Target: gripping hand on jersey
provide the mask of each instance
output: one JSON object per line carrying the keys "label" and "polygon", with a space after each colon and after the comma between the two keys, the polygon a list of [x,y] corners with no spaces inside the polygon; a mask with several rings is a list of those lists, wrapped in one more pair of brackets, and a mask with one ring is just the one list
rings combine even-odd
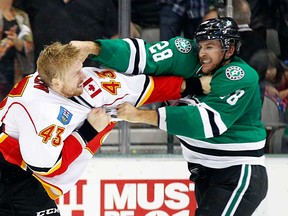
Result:
{"label": "gripping hand on jersey", "polygon": [[102,137],[114,127],[114,124],[111,124],[111,119],[110,115],[106,114],[106,110],[103,108],[93,108],[89,113],[86,120],[85,120],[83,124],[77,131],[80,135],[86,142],[86,148],[90,149],[90,152],[94,154],[97,150],[102,144]]}
{"label": "gripping hand on jersey", "polygon": [[91,141],[97,134],[107,127],[107,125],[111,122],[111,118],[110,116],[106,114],[106,110],[103,108],[93,108],[88,114],[87,118],[84,122],[82,126],[78,129],[78,131],[80,134],[86,141],[87,142]]}
{"label": "gripping hand on jersey", "polygon": [[101,131],[110,123],[111,119],[110,115],[106,114],[106,110],[103,108],[93,108],[89,113],[87,119],[87,120],[94,129],[99,132]]}

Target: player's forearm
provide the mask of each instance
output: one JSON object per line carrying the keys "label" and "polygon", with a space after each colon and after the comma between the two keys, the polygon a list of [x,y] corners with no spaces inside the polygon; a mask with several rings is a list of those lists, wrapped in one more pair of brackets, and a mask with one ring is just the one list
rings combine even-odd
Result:
{"label": "player's forearm", "polygon": [[[147,110],[135,109],[135,112],[131,111],[127,112],[127,114],[120,115],[120,118],[126,121],[133,123],[140,123],[152,125],[157,126],[158,124],[158,116],[157,111],[153,110]],[[119,118],[119,113],[118,116]]]}
{"label": "player's forearm", "polygon": [[155,126],[158,126],[158,114],[156,110],[137,110],[139,111],[137,116],[135,116],[135,121],[136,119],[138,123],[143,123]]}

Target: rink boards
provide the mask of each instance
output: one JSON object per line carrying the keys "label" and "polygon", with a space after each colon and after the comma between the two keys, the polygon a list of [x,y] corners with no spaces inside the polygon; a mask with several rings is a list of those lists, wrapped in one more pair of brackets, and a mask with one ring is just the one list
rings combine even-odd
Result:
{"label": "rink boards", "polygon": [[[107,157],[93,158],[84,172],[83,176],[77,184],[71,191],[60,198],[57,202],[61,211],[62,215],[81,216],[186,216],[192,216],[196,206],[194,195],[194,184],[188,180],[189,176],[186,163],[181,156],[142,156],[140,157],[117,157],[109,158]],[[266,156],[266,163],[268,171],[269,183],[269,190],[266,198],[253,216],[287,216],[288,208],[288,157],[282,156]]]}

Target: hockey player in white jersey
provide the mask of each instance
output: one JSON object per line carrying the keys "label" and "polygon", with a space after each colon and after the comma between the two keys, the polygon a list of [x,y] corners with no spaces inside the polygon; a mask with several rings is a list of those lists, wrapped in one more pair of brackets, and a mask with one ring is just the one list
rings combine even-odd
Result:
{"label": "hockey player in white jersey", "polygon": [[0,215],[49,215],[60,215],[54,200],[68,191],[79,179],[85,167],[115,124],[111,116],[105,112],[105,107],[112,111],[120,103],[129,102],[138,107],[144,104],[155,102],[155,98],[162,101],[180,98],[180,91],[186,88],[182,77],[151,77],[146,75],[132,76],[126,76],[111,70],[95,68],[82,68],[83,57],[79,49],[70,44],[64,45],[56,42],[42,50],[37,62],[38,72],[26,77],[16,84],[9,94],[0,104],[1,133],[0,138],[0,170],[1,174],[0,183]]}

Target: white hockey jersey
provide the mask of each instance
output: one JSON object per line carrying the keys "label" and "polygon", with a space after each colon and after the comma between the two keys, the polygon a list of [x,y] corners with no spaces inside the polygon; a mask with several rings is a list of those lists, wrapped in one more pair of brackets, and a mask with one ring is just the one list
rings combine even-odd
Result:
{"label": "white hockey jersey", "polygon": [[2,132],[0,136],[0,150],[5,160],[21,167],[25,170],[33,172],[33,174],[42,184],[52,199],[56,199],[61,195],[67,192],[79,179],[86,165],[100,146],[109,132],[114,126],[115,122],[110,124],[91,141],[87,144],[75,130],[79,128],[83,123],[92,107],[106,107],[111,113],[116,114],[115,107],[119,104],[125,102],[129,102],[137,106],[158,101],[180,98],[180,88],[183,78],[177,77],[150,77],[146,75],[128,76],[121,74],[111,70],[88,67],[83,69],[83,73],[87,76],[84,85],[84,90],[81,96],[70,99],[60,95],[44,85],[41,81],[37,72],[32,75],[26,77],[16,84],[9,94],[0,104],[0,116],[2,128]]}

